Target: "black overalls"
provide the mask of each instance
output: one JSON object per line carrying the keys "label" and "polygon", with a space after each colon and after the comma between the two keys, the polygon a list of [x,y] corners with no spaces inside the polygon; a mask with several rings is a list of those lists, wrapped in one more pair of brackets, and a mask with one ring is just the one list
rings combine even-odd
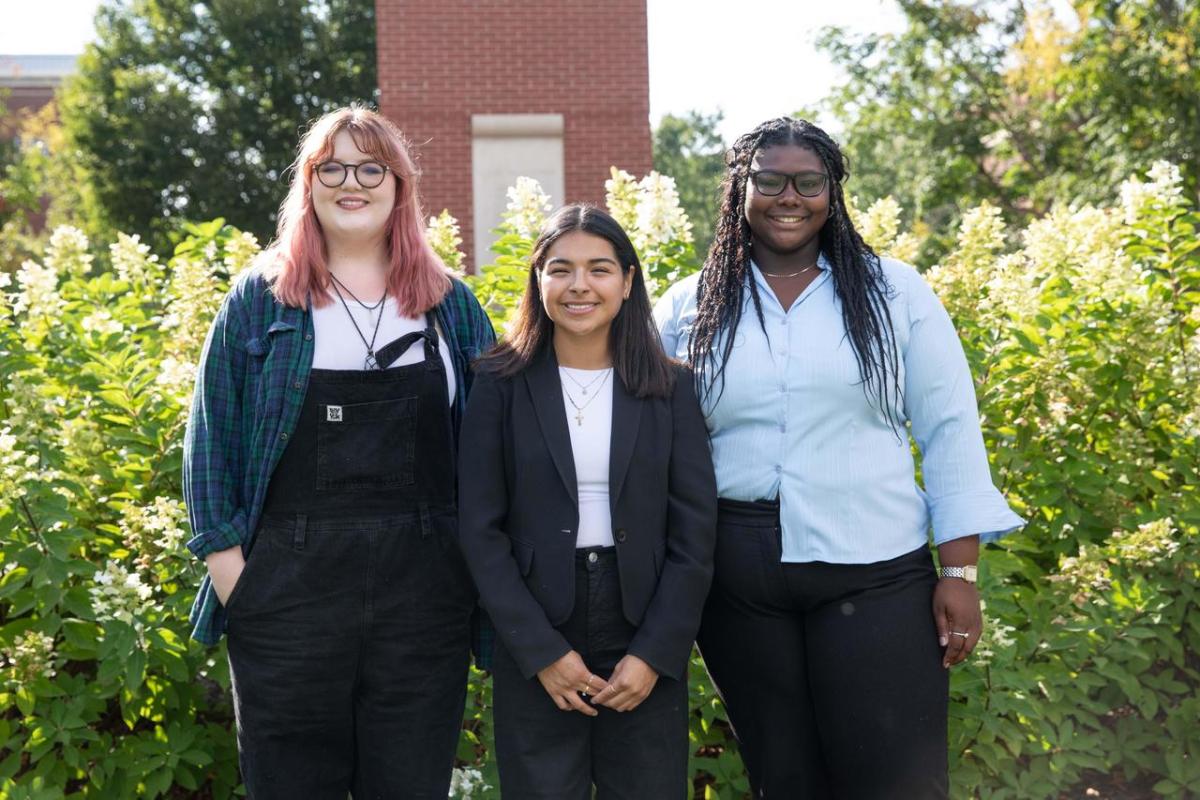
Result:
{"label": "black overalls", "polygon": [[446,798],[464,706],[469,652],[469,621],[476,596],[457,544],[455,501],[455,455],[445,370],[431,319],[423,332],[409,334],[379,351],[379,365],[389,365],[413,344],[423,342],[426,360],[409,366],[367,371],[313,370],[297,428],[270,480],[262,521],[245,569],[228,600],[228,649],[233,682],[242,774],[251,800],[345,800],[349,791],[355,799]]}

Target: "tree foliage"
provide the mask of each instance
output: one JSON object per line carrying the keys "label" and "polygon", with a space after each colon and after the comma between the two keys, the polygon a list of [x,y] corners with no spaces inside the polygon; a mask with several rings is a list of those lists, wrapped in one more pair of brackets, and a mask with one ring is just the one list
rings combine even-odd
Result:
{"label": "tree foliage", "polygon": [[909,25],[901,34],[854,37],[839,29],[826,29],[818,43],[849,76],[832,94],[828,102],[847,130],[846,146],[862,195],[871,200],[892,195],[907,209],[917,233],[931,232],[921,260],[930,264],[952,246],[951,232],[965,210],[986,199],[1021,224],[1064,202],[1103,202],[1125,177],[1156,158],[1179,165],[1189,194],[1200,188],[1200,103],[1200,7],[1185,0],[1074,0],[1072,19],[1059,18],[1042,4],[948,0],[899,0]]}
{"label": "tree foliage", "polygon": [[369,0],[221,0],[202,4],[185,0],[110,0],[97,14],[98,40],[80,57],[78,74],[67,81],[61,93],[61,114],[70,146],[96,199],[85,216],[88,231],[108,235],[117,229],[141,236],[161,251],[180,218],[205,219],[222,216],[264,240],[271,236],[289,165],[306,121],[351,102],[372,102],[376,96],[374,4]]}
{"label": "tree foliage", "polygon": [[711,244],[720,201],[720,184],[724,174],[724,145],[717,129],[724,117],[720,111],[710,114],[692,111],[682,115],[665,115],[653,132],[653,162],[655,171],[674,178],[682,207],[692,224],[695,251],[703,258]]}

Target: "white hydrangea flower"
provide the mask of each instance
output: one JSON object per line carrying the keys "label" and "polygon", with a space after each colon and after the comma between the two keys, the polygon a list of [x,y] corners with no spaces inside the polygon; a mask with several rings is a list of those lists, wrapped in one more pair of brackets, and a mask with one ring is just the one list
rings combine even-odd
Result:
{"label": "white hydrangea flower", "polygon": [[90,268],[93,258],[89,251],[89,242],[85,234],[75,227],[64,225],[56,228],[52,234],[46,252],[45,260],[48,267],[52,268],[56,273],[75,276],[85,274]]}
{"label": "white hydrangea flower", "polygon": [[88,589],[97,621],[103,622],[115,620],[121,621],[134,627],[141,627],[137,618],[149,605],[152,589],[144,583],[138,573],[129,571],[116,561],[108,560],[104,569],[95,574],[93,585]]}
{"label": "white hydrangea flower", "polygon": [[123,233],[118,233],[116,242],[112,243],[109,248],[113,267],[119,279],[136,285],[145,283],[159,270],[158,256],[150,253],[150,246],[141,243],[139,235],[130,236]]}
{"label": "white hydrangea flower", "polygon": [[10,427],[0,428],[0,503],[8,504],[23,494],[23,485],[31,481],[50,480],[56,477],[56,473],[39,471],[39,459],[36,453],[30,453],[21,449],[17,438]]}
{"label": "white hydrangea flower", "polygon": [[124,330],[123,326],[113,318],[111,312],[106,308],[100,308],[80,320],[80,324],[84,331],[101,335],[118,334]]}
{"label": "white hydrangea flower", "polygon": [[464,255],[460,249],[462,243],[461,230],[458,221],[445,209],[437,216],[431,216],[428,221],[426,232],[427,240],[434,251],[447,267],[459,273],[463,271]]}
{"label": "white hydrangea flower", "polygon": [[606,197],[606,205],[609,213],[626,231],[632,231],[636,228],[638,219],[639,191],[638,183],[632,175],[615,167],[611,167],[611,178],[605,181]]}
{"label": "white hydrangea flower", "polygon": [[247,232],[241,232],[236,236],[230,239],[225,245],[225,256],[223,260],[223,264],[231,279],[235,279],[239,274],[249,268],[261,250],[261,246],[254,234]]}
{"label": "white hydrangea flower", "polygon": [[692,239],[691,224],[682,208],[674,178],[652,171],[639,182],[636,223],[632,232],[635,246],[641,254],[655,250],[675,241],[690,243]]}
{"label": "white hydrangea flower", "polygon": [[453,768],[449,796],[453,800],[469,800],[476,796],[476,792],[482,793],[492,788],[485,780],[480,770],[470,767],[465,768]]}
{"label": "white hydrangea flower", "polygon": [[39,631],[29,631],[24,634],[16,636],[11,645],[0,650],[4,664],[12,671],[8,682],[12,687],[27,685],[40,678],[53,678],[56,673],[56,656],[54,646],[54,637]]}
{"label": "white hydrangea flower", "polygon": [[188,258],[177,258],[172,263],[172,273],[167,292],[168,296],[167,311],[162,322],[162,329],[169,331],[171,350],[178,355],[199,356],[211,320],[222,302],[220,283],[210,265],[214,263],[216,248],[205,248],[213,254],[208,260]]}
{"label": "white hydrangea flower", "polygon": [[66,305],[58,291],[59,279],[58,273],[50,264],[49,259],[45,264],[30,260],[25,260],[17,271],[16,280],[20,290],[14,296],[13,311],[18,315],[24,315],[23,327],[31,328],[41,324],[46,318],[56,318]]}
{"label": "white hydrangea flower", "polygon": [[552,209],[549,197],[542,189],[538,181],[530,177],[521,176],[517,178],[516,184],[507,190],[508,204],[502,217],[505,224],[511,226],[517,234],[525,238],[535,238],[543,226],[547,215]]}
{"label": "white hydrangea flower", "polygon": [[1159,205],[1170,205],[1179,201],[1183,193],[1182,176],[1178,166],[1166,161],[1155,161],[1147,173],[1150,182],[1143,182],[1135,176],[1122,183],[1120,191],[1121,204],[1126,224],[1135,225],[1145,212]]}
{"label": "white hydrangea flower", "polygon": [[158,496],[148,505],[129,504],[125,506],[119,525],[125,547],[135,556],[135,561],[140,569],[147,570],[163,555],[182,557],[187,555],[184,547],[188,537],[186,508],[180,500],[164,496]]}
{"label": "white hydrangea flower", "polygon": [[160,387],[164,394],[178,401],[186,401],[190,396],[193,389],[196,376],[197,368],[195,363],[172,356],[166,356],[160,364],[160,369],[155,381],[156,385]]}

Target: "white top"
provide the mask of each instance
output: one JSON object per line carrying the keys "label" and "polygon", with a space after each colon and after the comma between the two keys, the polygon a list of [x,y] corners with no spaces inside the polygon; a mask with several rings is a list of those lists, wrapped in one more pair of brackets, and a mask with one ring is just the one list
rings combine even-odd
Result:
{"label": "white top", "polygon": [[576,473],[579,517],[576,547],[613,546],[609,485],[612,418],[613,370],[582,370],[559,366],[560,375]]}
{"label": "white top", "polygon": [[[313,369],[364,370],[367,348],[351,321],[341,301],[333,295],[333,302],[321,308],[313,308],[314,346]],[[398,312],[395,298],[389,296],[381,309],[369,311],[348,296],[346,304],[354,318],[363,337],[370,341],[381,310],[383,314],[375,341],[376,352],[389,343],[409,333],[425,330],[426,319],[401,316]],[[442,359],[447,382],[449,403],[454,404],[456,385],[451,358],[445,337],[439,330],[439,352]],[[424,344],[418,341],[388,367],[392,368],[424,362]]]}

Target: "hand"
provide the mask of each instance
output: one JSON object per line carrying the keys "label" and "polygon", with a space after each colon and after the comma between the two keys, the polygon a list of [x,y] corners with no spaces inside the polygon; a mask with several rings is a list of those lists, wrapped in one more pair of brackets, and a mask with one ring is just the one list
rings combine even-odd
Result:
{"label": "hand", "polygon": [[225,606],[245,566],[245,562],[240,545],[209,554],[205,560],[212,582],[213,587],[222,606]]}
{"label": "hand", "polygon": [[980,638],[983,625],[979,596],[975,585],[958,578],[943,578],[938,581],[933,598],[933,611],[940,645],[946,648],[943,658],[943,667],[948,668],[963,661],[970,655]]}
{"label": "hand", "polygon": [[599,713],[582,699],[580,694],[585,692],[594,695],[608,688],[608,682],[593,674],[587,667],[578,653],[572,650],[552,664],[538,672],[537,676],[543,687],[560,710],[567,711],[575,710],[590,716],[595,716]]}
{"label": "hand", "polygon": [[609,679],[609,684],[606,690],[596,695],[596,703],[620,712],[631,711],[643,702],[653,689],[659,676],[657,672],[644,661],[636,656],[627,653],[618,663]]}

